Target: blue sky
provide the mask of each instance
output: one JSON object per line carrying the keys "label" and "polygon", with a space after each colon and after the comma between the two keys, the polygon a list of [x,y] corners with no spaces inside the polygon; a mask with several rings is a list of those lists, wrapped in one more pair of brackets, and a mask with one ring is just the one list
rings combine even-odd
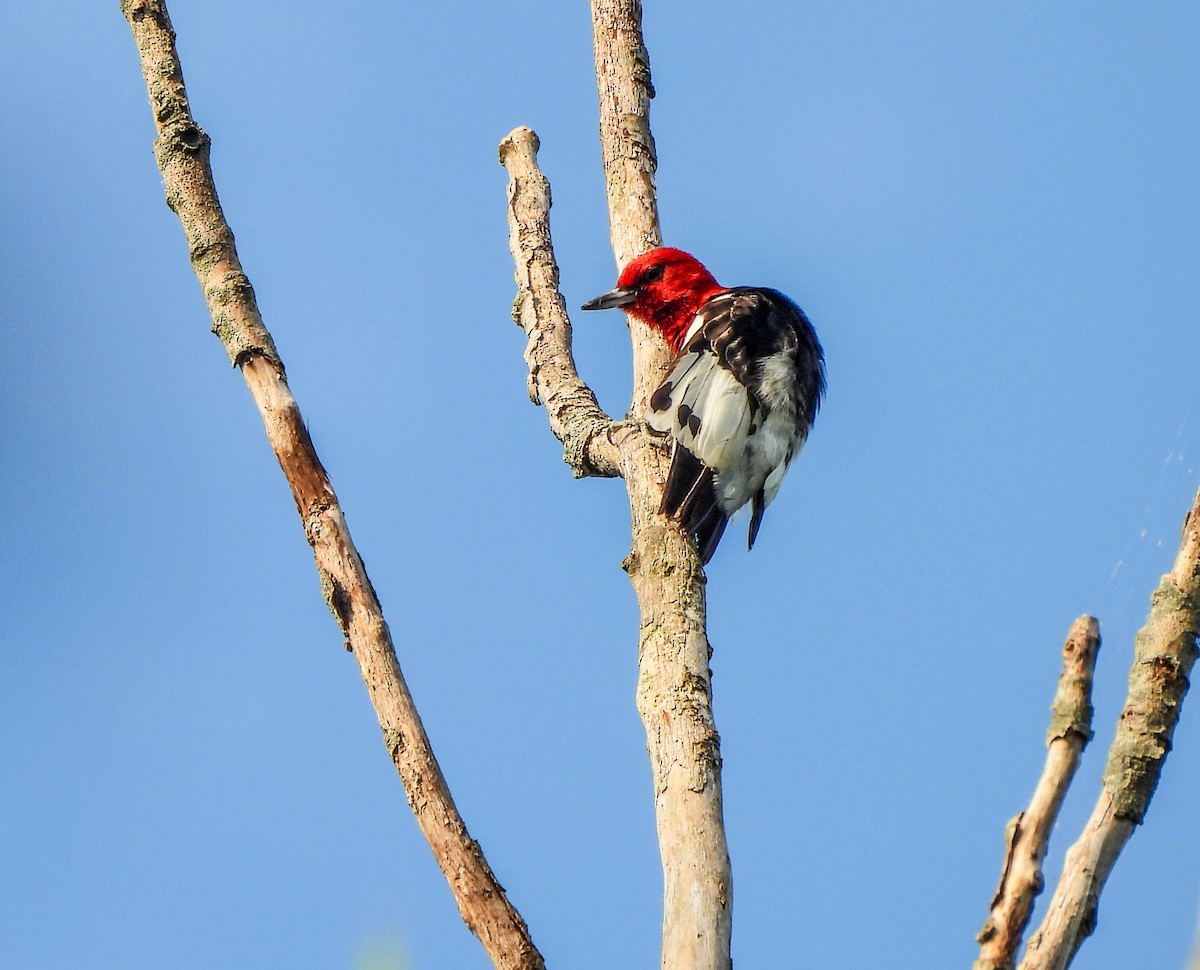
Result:
{"label": "blue sky", "polygon": [[[1086,610],[1103,620],[1095,739],[1053,841],[1049,878],[1094,802],[1138,627],[1200,477],[1196,347],[1200,244],[1200,7],[1179,3],[722,4],[647,3],[664,238],[698,254],[722,282],[773,285],[793,295],[815,321],[830,360],[828,402],[751,555],[728,539],[710,569],[710,630],[735,884],[735,962],[748,968],[968,966],[998,873],[1004,825],[1033,791],[1065,631]],[[214,337],[151,154],[152,127],[133,43],[115,1],[14,6],[0,14],[0,145],[1,484],[8,499],[0,720],[0,966],[485,968],[411,817],[355,669],[321,600],[309,552],[250,399]],[[246,268],[387,613],[406,674],[462,811],[553,967],[654,966],[661,893],[643,736],[633,703],[637,611],[623,572],[629,517],[619,482],[572,481],[543,417],[526,402],[496,143],[518,123],[539,131],[568,306],[612,286],[586,4],[355,4],[172,2],[194,114],[214,139],[214,172]],[[1157,797],[1113,876],[1077,968],[1184,965],[1200,901],[1200,731],[1187,709]],[[629,401],[629,347],[618,314],[576,316],[578,367],[614,415]]]}

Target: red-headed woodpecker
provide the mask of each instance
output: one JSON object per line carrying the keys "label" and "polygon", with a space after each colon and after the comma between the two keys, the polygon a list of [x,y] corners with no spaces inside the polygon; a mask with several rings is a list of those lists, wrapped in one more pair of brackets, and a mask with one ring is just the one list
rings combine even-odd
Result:
{"label": "red-headed woodpecker", "polygon": [[656,248],[629,262],[620,273],[616,288],[582,305],[584,310],[620,307],[661,334],[677,357],[665,382],[652,394],[647,421],[653,429],[673,436],[671,464],[662,500],[662,513],[675,517],[692,533],[702,563],[710,561],[732,513],[751,503],[748,543],[752,548],[766,507],[776,496],[788,466],[805,441],[825,391],[824,354],[810,320],[788,297],[771,288],[721,286],[697,259],[675,248]]}

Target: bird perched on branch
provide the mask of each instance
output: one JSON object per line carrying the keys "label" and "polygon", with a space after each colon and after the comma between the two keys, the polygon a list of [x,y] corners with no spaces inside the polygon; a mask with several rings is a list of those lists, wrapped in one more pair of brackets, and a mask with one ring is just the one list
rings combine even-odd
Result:
{"label": "bird perched on branch", "polygon": [[693,536],[702,563],[710,561],[731,515],[749,502],[751,508],[747,547],[753,547],[765,509],[777,494],[788,466],[805,442],[825,389],[824,355],[816,334],[804,312],[784,294],[765,287],[722,287],[699,261],[682,250],[664,247],[651,250],[628,263],[620,274],[616,288],[582,305],[584,310],[621,308],[659,333],[677,356],[667,380],[652,395],[647,420],[651,427],[673,437],[671,464],[663,495],[662,512],[678,519]]}

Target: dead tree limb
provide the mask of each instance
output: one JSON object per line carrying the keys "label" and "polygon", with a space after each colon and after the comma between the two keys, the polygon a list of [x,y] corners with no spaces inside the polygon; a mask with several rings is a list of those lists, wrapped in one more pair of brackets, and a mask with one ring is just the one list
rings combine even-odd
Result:
{"label": "dead tree limb", "polygon": [[1086,745],[1092,736],[1092,681],[1100,640],[1099,622],[1086,614],[1075,621],[1063,647],[1063,667],[1052,706],[1052,719],[1047,735],[1048,751],[1044,769],[1028,807],[1010,821],[1006,833],[1007,848],[1000,881],[992,902],[990,915],[978,938],[982,950],[973,970],[1011,970],[1035,901],[1045,885],[1042,866],[1051,832]]}
{"label": "dead tree limb", "polygon": [[[642,35],[641,0],[592,0],[595,69],[599,102],[599,133],[605,177],[611,241],[618,270],[635,257],[662,244],[655,188],[657,154],[649,123],[649,104],[654,95],[648,54]],[[637,417],[645,413],[649,397],[665,377],[671,357],[664,343],[642,322],[629,317],[633,343],[635,384],[631,413]]]}
{"label": "dead tree limb", "polygon": [[508,191],[510,250],[514,261],[517,290],[512,316],[528,337],[525,359],[529,369],[527,385],[531,402],[544,405],[552,432],[564,446],[564,459],[576,476],[616,477],[622,474],[615,435],[628,435],[630,425],[617,425],[599,406],[593,392],[578,376],[571,348],[571,326],[559,288],[559,272],[552,245],[549,222],[550,186],[537,165],[538,138],[532,130],[523,126],[510,133],[500,144],[498,157],[509,173]]}
{"label": "dead tree limb", "polygon": [[326,473],[319,460],[287,381],[283,365],[258,311],[252,287],[239,262],[232,233],[219,204],[209,160],[209,138],[192,117],[169,16],[163,0],[121,0],[138,49],[156,126],[155,155],[164,180],[167,202],[183,224],[191,260],[213,319],[213,330],[241,372],[263,418],[267,436],[290,486],[307,538],[312,547],[323,594],[358,664],[383,733],[384,742],[404,785],[409,803],[453,892],[461,914],[499,969],[540,970],[545,967],[524,922],[504,893],[457,811],[400,669],[386,621]]}
{"label": "dead tree limb", "polygon": [[[513,314],[529,336],[530,382],[541,400],[583,399],[572,418],[561,419],[548,407],[551,429],[565,444],[572,439],[587,443],[586,464],[574,468],[577,474],[598,474],[610,467],[627,480],[634,525],[634,547],[624,564],[637,593],[642,613],[638,697],[654,773],[656,814],[664,872],[663,968],[718,970],[729,967],[729,866],[721,815],[718,739],[712,722],[707,641],[704,634],[703,573],[688,539],[657,513],[664,472],[660,449],[649,442],[639,422],[607,423],[592,398],[574,387],[578,378],[569,355],[569,327],[556,290],[557,274],[526,272],[527,265],[549,266],[554,260],[548,228],[549,193],[536,190],[546,180],[536,166],[537,137],[529,128],[517,128],[502,141],[499,156],[509,173],[510,246],[517,269],[518,296]],[[553,369],[540,363],[553,344],[562,355]]]}
{"label": "dead tree limb", "polygon": [[1143,821],[1161,774],[1188,686],[1188,677],[1197,657],[1197,637],[1200,632],[1200,491],[1184,522],[1180,548],[1173,566],[1152,595],[1148,620],[1137,635],[1127,697],[1109,753],[1100,797],[1079,839],[1066,854],[1064,869],[1040,927],[1031,938],[1020,970],[1065,970],[1096,925],[1099,898],[1109,874],[1135,827]]}
{"label": "dead tree limb", "polygon": [[[658,513],[666,467],[666,452],[639,436],[629,439],[631,454],[625,465],[632,524],[632,548],[624,564],[638,600],[641,617],[639,652],[638,708],[646,732],[654,785],[657,829],[664,877],[663,969],[669,970],[723,970],[730,966],[732,880],[723,819],[719,740],[712,712],[704,573],[691,542],[676,525]],[[656,152],[649,121],[649,103],[653,96],[649,57],[643,38],[641,0],[592,0],[594,50],[599,106],[599,127],[612,245],[618,267],[661,242],[655,190]],[[630,413],[639,423],[671,360],[668,348],[641,323],[630,321],[635,379]]]}
{"label": "dead tree limb", "polygon": [[[569,353],[569,326],[560,294],[548,227],[549,190],[536,165],[537,138],[528,128],[518,128],[503,140],[499,154],[509,173],[510,243],[519,287],[514,314],[529,337],[530,395],[547,403],[551,429],[566,446],[566,460],[577,474],[618,474],[626,480],[631,512],[632,548],[623,564],[634,588],[641,614],[637,704],[647,735],[664,880],[663,970],[727,970],[730,966],[732,880],[723,821],[719,742],[712,713],[704,574],[690,540],[677,525],[658,514],[668,455],[641,431],[648,399],[665,375],[670,359],[668,348],[641,323],[630,320],[634,367],[634,389],[628,422],[609,423],[579,379]],[[600,133],[613,248],[618,266],[661,243],[654,188],[656,158],[647,114],[653,92],[638,0],[592,0],[596,73],[600,105]],[[556,402],[574,402],[561,410]]]}

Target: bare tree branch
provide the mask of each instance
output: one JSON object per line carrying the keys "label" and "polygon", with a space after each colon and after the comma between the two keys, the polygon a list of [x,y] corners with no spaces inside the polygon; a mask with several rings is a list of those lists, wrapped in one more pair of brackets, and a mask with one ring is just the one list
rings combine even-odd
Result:
{"label": "bare tree branch", "polygon": [[[501,144],[501,160],[510,173],[510,238],[519,290],[515,311],[530,340],[531,396],[546,401],[552,430],[567,446],[567,460],[578,474],[621,474],[626,480],[631,510],[632,548],[623,565],[630,577],[641,611],[637,705],[646,731],[653,776],[657,827],[664,873],[663,968],[671,970],[726,970],[730,967],[731,875],[722,814],[719,741],[712,715],[704,573],[688,536],[658,512],[667,465],[667,453],[640,430],[648,399],[664,377],[671,357],[667,346],[641,323],[630,319],[635,374],[629,424],[604,425],[605,418],[578,379],[569,356],[569,339],[545,217],[550,199],[544,180],[536,170],[536,138],[526,129],[517,129]],[[613,248],[618,266],[661,243],[654,190],[655,153],[647,115],[652,92],[648,55],[641,36],[641,6],[637,0],[592,0],[601,139]]]}
{"label": "bare tree branch", "polygon": [[1200,491],[1184,522],[1181,545],[1172,569],[1152,595],[1148,620],[1136,637],[1134,662],[1129,675],[1129,690],[1109,754],[1100,797],[1080,837],[1067,853],[1063,872],[1042,924],[1031,939],[1020,970],[1065,970],[1083,942],[1095,930],[1099,896],[1119,854],[1137,826],[1143,820],[1161,774],[1188,685],[1188,677],[1197,657],[1197,636],[1200,631]]}
{"label": "bare tree branch", "polygon": [[[724,970],[730,966],[732,878],[724,829],[718,736],[712,712],[704,573],[688,537],[658,513],[667,455],[641,437],[629,441],[635,453],[626,464],[632,524],[632,549],[624,564],[638,599],[641,619],[637,705],[646,731],[654,784],[657,830],[664,873],[663,968],[667,970]],[[641,32],[642,14],[640,0],[592,0],[593,34],[599,105],[599,129],[606,182],[612,244],[618,266],[661,243],[654,178],[657,162],[649,121],[649,103],[653,95],[648,54]],[[630,413],[640,420],[671,359],[666,345],[638,321],[630,321],[635,381]]]}
{"label": "bare tree branch", "polygon": [[[661,450],[649,443],[639,422],[614,423],[604,435],[596,434],[602,415],[575,372],[569,353],[569,333],[555,272],[529,273],[528,266],[554,266],[548,223],[549,193],[536,162],[537,136],[528,128],[517,128],[501,142],[500,159],[510,174],[510,246],[515,264],[523,326],[532,337],[527,355],[537,396],[547,401],[585,398],[593,404],[578,407],[573,418],[563,419],[566,437],[589,442],[588,464],[606,468],[609,461],[628,481],[635,524],[635,546],[625,564],[637,590],[643,615],[638,701],[646,728],[655,781],[656,807],[665,878],[664,967],[728,967],[729,926],[728,859],[721,820],[718,741],[711,721],[707,643],[703,629],[703,575],[687,538],[657,514],[661,484]],[[551,413],[551,429],[562,439]],[[566,355],[556,362],[548,358],[555,354]]]}
{"label": "bare tree branch", "polygon": [[1092,679],[1101,636],[1097,619],[1084,615],[1075,621],[1063,647],[1063,666],[1052,707],[1052,718],[1047,737],[1048,752],[1044,769],[1027,809],[1010,821],[1006,833],[1007,850],[999,885],[993,898],[989,917],[978,937],[982,951],[973,970],[1011,970],[1035,900],[1044,887],[1042,864],[1051,832],[1085,746],[1092,736]]}
{"label": "bare tree branch", "polygon": [[168,12],[162,0],[122,0],[122,11],[130,25],[138,49],[157,130],[155,153],[165,184],[167,202],[183,224],[193,267],[207,300],[216,333],[242,374],[263,418],[266,432],[291,489],[316,562],[323,594],[357,661],[380,724],[385,743],[404,785],[409,803],[452,889],[462,917],[483,944],[497,968],[543,970],[545,963],[530,939],[525,923],[508,900],[458,813],[403,678],[384,616],[326,473],[314,449],[271,337],[262,322],[251,286],[239,263],[232,234],[220,207],[209,163],[209,139],[192,118]]}
{"label": "bare tree branch", "polygon": [[618,430],[609,416],[601,410],[591,389],[578,377],[571,348],[571,326],[559,288],[559,273],[552,246],[549,223],[550,185],[537,166],[536,155],[541,144],[533,130],[520,126],[503,139],[499,148],[500,163],[508,169],[509,235],[518,291],[513,308],[513,317],[529,338],[525,355],[529,370],[528,387],[531,401],[545,405],[552,432],[564,445],[564,459],[578,478],[590,475],[612,477],[621,475],[620,458],[612,436]]}
{"label": "bare tree branch", "polygon": [[[663,970],[727,970],[730,966],[732,879],[723,819],[719,742],[712,711],[704,574],[690,539],[658,513],[666,470],[666,453],[640,436],[628,439],[632,454],[625,463],[632,522],[632,549],[624,564],[638,599],[641,618],[639,653],[638,708],[645,728],[654,781],[657,830],[664,873]],[[613,249],[618,265],[661,243],[654,178],[657,162],[649,121],[649,102],[653,96],[648,53],[642,37],[640,0],[592,0],[594,48],[600,113],[599,126]],[[671,361],[667,347],[640,322],[632,321],[634,385],[631,413],[639,421]]]}
{"label": "bare tree branch", "polygon": [[[654,468],[661,472],[658,449],[648,444],[639,424],[628,422],[613,426],[606,439],[618,449],[617,465],[627,477],[635,524],[634,550],[625,563],[638,592],[644,619],[640,653],[639,706],[646,726],[655,782],[655,798],[665,879],[663,967],[728,967],[728,877],[712,879],[713,859],[699,857],[716,846],[727,872],[728,858],[720,823],[719,756],[709,708],[707,649],[703,636],[703,581],[695,555],[680,534],[655,514],[662,478],[655,485]],[[529,128],[517,128],[500,143],[500,158],[510,174],[510,247],[517,270],[517,306],[534,318],[523,326],[532,337],[527,355],[538,396],[548,401],[569,396],[578,380],[569,357],[554,367],[541,365],[545,351],[556,342],[559,355],[571,353],[562,337],[537,340],[532,334],[559,334],[570,324],[557,320],[562,301],[557,291],[557,273],[524,274],[523,265],[554,265],[548,226],[549,191],[529,191],[546,181],[536,166],[537,137]],[[661,597],[680,594],[671,581],[670,556],[691,569],[681,595],[689,596],[694,588],[698,609],[680,616],[676,603]],[[563,438],[551,413],[550,424],[557,437]],[[635,496],[633,481],[642,483],[640,498]],[[652,560],[638,554],[640,540]],[[635,564],[649,561],[651,569],[635,569]],[[715,793],[716,825],[711,820]],[[670,551],[654,547],[669,542]],[[586,429],[589,415],[579,423]]]}
{"label": "bare tree branch", "polygon": [[[662,244],[655,189],[656,151],[649,124],[649,102],[654,96],[648,54],[641,32],[642,12],[640,0],[592,0],[595,68],[599,100],[599,129],[608,203],[611,241],[618,269],[641,254]],[[649,398],[664,377],[671,358],[667,348],[642,322],[629,317],[633,341],[635,384],[631,414],[639,416],[646,412]]]}

